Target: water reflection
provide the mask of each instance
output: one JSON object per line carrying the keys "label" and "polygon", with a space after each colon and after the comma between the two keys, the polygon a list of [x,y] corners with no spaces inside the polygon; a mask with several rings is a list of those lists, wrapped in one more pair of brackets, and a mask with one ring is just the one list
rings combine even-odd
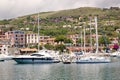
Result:
{"label": "water reflection", "polygon": [[0,62],[0,80],[120,80],[119,73],[120,75],[120,59],[113,59],[115,60],[111,63],[101,64],[64,64],[60,63],[54,64],[27,64],[21,65],[23,64],[17,64],[13,61]]}

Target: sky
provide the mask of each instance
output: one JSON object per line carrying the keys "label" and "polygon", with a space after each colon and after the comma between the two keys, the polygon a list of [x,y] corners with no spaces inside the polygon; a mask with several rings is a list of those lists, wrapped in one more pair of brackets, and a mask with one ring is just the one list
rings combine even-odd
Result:
{"label": "sky", "polygon": [[108,8],[112,6],[113,7],[120,7],[120,0],[0,0],[0,20],[6,19],[15,18],[22,16],[36,13],[40,12],[55,11],[67,9],[71,9],[83,7],[95,7],[104,8]]}

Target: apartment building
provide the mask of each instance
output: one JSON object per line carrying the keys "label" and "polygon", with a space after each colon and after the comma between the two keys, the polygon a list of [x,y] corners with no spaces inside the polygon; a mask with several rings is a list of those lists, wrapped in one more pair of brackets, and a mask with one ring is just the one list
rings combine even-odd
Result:
{"label": "apartment building", "polygon": [[3,32],[1,28],[0,30],[0,55],[1,53],[4,54],[8,54],[7,51],[8,51],[9,41],[5,35],[4,30]]}
{"label": "apartment building", "polygon": [[26,41],[26,45],[33,45],[38,43],[38,35],[33,33],[28,33],[30,34],[26,34],[25,37]]}
{"label": "apartment building", "polygon": [[[30,34],[26,34],[26,45],[33,45],[38,44],[38,34],[32,33],[28,33]],[[51,38],[50,36],[39,36],[39,44],[41,45],[50,44],[54,44],[54,42],[55,38]]]}
{"label": "apartment building", "polygon": [[14,31],[9,31],[5,33],[6,36],[9,40],[11,46],[18,47],[24,47],[25,45],[25,33],[22,31],[16,30]]}

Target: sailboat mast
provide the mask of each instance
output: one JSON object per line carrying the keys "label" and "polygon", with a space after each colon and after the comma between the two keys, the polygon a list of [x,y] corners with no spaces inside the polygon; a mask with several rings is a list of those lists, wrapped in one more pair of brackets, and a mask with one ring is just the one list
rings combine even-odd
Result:
{"label": "sailboat mast", "polygon": [[98,28],[97,21],[97,17],[95,15],[95,24],[96,36],[96,53],[98,53],[98,45],[99,47],[98,40],[98,31],[97,26]]}
{"label": "sailboat mast", "polygon": [[40,50],[39,41],[40,41],[39,30],[39,12],[38,15],[38,52]]}
{"label": "sailboat mast", "polygon": [[86,36],[85,32],[86,34],[85,29],[85,25],[84,28],[84,51],[86,54],[86,48],[85,50],[86,46],[85,47],[86,43],[86,39],[85,36],[86,38],[85,34]]}
{"label": "sailboat mast", "polygon": [[91,16],[90,19],[90,45],[92,51],[92,38],[91,27]]}
{"label": "sailboat mast", "polygon": [[82,37],[82,30],[81,32],[81,51],[83,51],[83,49],[82,46],[83,48],[82,42],[83,44]]}

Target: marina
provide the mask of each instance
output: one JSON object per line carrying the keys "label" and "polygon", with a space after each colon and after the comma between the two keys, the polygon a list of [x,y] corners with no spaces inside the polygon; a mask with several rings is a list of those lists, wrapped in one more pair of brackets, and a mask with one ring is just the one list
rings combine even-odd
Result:
{"label": "marina", "polygon": [[0,80],[119,80],[120,78],[119,73],[120,75],[120,58],[118,58],[112,57],[112,63],[108,63],[94,64],[74,64],[76,63],[68,64],[64,64],[60,62],[61,63],[51,64],[18,64],[14,61],[12,60],[8,61],[0,62]]}
{"label": "marina", "polygon": [[1,13],[0,14],[0,80],[120,80],[120,40],[120,5],[120,1],[106,0],[97,1],[97,0],[92,1],[90,0],[83,1],[79,0],[70,1],[70,0],[59,0],[54,1],[46,0],[47,1],[39,0],[32,0],[28,1],[28,0],[24,1],[20,0],[11,0],[3,1],[1,0],[0,3],[2,4],[0,9]]}

